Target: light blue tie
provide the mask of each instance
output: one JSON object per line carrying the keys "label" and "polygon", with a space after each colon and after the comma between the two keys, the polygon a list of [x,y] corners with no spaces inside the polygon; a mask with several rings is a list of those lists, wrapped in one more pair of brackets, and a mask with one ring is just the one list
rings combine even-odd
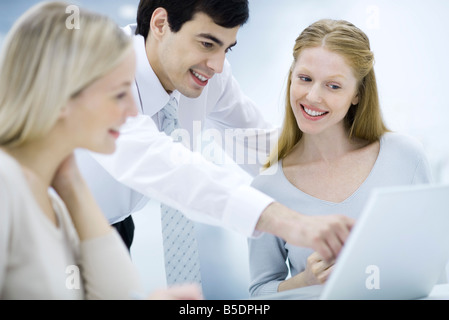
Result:
{"label": "light blue tie", "polygon": [[173,96],[161,111],[163,115],[162,129],[169,137],[174,130],[175,129],[179,127],[178,118],[178,105],[177,101]]}
{"label": "light blue tie", "polygon": [[[193,283],[191,282],[201,283],[200,264],[199,259],[198,246],[196,241],[194,223],[188,219],[179,211],[161,203],[161,218],[165,263],[167,282],[168,285],[179,283]],[[171,135],[172,131],[179,127],[178,118],[178,106],[176,98],[171,98],[167,104],[161,111],[163,115],[162,129],[167,135]]]}

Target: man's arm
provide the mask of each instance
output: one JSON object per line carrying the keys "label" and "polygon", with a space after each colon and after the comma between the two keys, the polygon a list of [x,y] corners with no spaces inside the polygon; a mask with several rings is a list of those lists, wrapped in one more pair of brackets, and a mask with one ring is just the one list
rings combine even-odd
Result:
{"label": "man's arm", "polygon": [[249,186],[247,178],[228,168],[215,165],[203,157],[200,153],[191,151],[180,143],[175,143],[172,138],[159,131],[150,117],[142,115],[134,118],[129,118],[126,124],[121,131],[121,135],[117,142],[117,149],[113,155],[91,154],[94,158],[114,179],[149,198],[153,198],[183,212],[190,219],[210,224],[219,225],[236,231],[246,236],[252,236],[258,219],[261,213],[274,199]]}
{"label": "man's arm", "polygon": [[147,116],[139,116],[128,120],[117,143],[117,151],[112,155],[94,154],[96,159],[115,179],[148,197],[156,199],[181,211],[191,219],[232,229],[247,237],[256,236],[258,231],[268,232],[278,236],[295,245],[311,247],[325,258],[336,255],[350,228],[350,224],[345,217],[310,217],[299,214],[278,203],[274,203],[273,199],[256,189],[249,186],[245,178],[232,170],[215,165],[203,158],[200,153],[193,152],[164,134],[159,132],[151,118]]}

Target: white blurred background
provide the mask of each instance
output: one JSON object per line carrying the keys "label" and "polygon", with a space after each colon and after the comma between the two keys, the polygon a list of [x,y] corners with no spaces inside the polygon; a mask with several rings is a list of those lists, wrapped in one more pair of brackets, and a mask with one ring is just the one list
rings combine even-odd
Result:
{"label": "white blurred background", "polygon": [[[250,20],[238,33],[238,45],[228,55],[234,73],[244,92],[258,104],[267,118],[276,125],[281,125],[283,117],[286,75],[292,60],[292,49],[295,39],[303,29],[316,20],[323,18],[346,19],[362,29],[369,36],[376,59],[375,69],[377,77],[383,114],[390,129],[412,135],[422,141],[432,166],[435,182],[449,183],[449,104],[447,100],[449,89],[448,35],[449,25],[449,1],[439,0],[391,0],[250,0]],[[217,228],[206,227],[202,235],[211,239],[207,248],[202,250],[210,253],[202,259],[208,259],[208,266],[204,269],[205,297],[211,299],[238,299],[247,297],[248,279],[246,239],[230,231]],[[135,214],[136,232],[132,254],[149,290],[163,285],[163,281],[155,281],[151,277],[155,269],[162,268],[162,253],[160,249],[160,230],[154,227],[159,224],[157,201],[150,201],[149,205],[140,212]],[[139,0],[86,0],[70,2],[111,16],[121,26],[134,22]],[[39,1],[30,0],[0,1],[0,45],[15,19],[28,8]]]}

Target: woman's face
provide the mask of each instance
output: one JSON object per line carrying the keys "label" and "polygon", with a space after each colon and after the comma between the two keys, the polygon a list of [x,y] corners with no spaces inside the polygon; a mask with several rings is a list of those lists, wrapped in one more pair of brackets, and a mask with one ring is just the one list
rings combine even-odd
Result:
{"label": "woman's face", "polygon": [[106,75],[95,81],[69,102],[65,121],[68,123],[68,134],[73,133],[75,144],[79,148],[84,148],[95,152],[104,153],[111,153],[115,151],[115,143],[120,134],[120,128],[125,122],[128,117],[137,115],[137,111],[131,87],[134,79],[136,64],[135,51],[131,51],[120,65]]}
{"label": "woman's face", "polygon": [[291,76],[290,97],[291,106],[298,125],[302,132],[306,134],[318,134],[326,132],[334,132],[332,130],[344,128],[343,120],[352,104],[358,104],[357,87],[357,80],[353,73],[351,68],[342,56],[336,53],[330,51],[323,47],[305,48],[298,57]]}

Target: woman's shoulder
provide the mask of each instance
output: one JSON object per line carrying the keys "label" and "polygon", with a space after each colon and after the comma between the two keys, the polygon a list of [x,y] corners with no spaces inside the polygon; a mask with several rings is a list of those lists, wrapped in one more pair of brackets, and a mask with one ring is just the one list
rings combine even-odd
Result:
{"label": "woman's shoulder", "polygon": [[427,183],[432,181],[432,171],[430,162],[424,144],[416,137],[401,133],[389,133],[382,136],[383,146],[381,149],[382,155],[382,162],[385,168],[394,168],[395,176],[401,176],[407,179],[411,177],[412,183]]}
{"label": "woman's shoulder", "polygon": [[[0,214],[0,218],[3,223],[2,227],[5,228],[9,225],[9,221],[12,216],[12,212],[10,208],[17,207],[17,204],[20,204],[19,199],[20,193],[17,187],[21,185],[20,167],[14,158],[8,154],[0,148]],[[0,232],[7,233],[7,230],[1,228]]]}
{"label": "woman's shoulder", "polygon": [[3,183],[14,183],[21,172],[20,167],[16,160],[15,159],[0,148],[0,182]]}
{"label": "woman's shoulder", "polygon": [[414,155],[421,155],[425,153],[423,143],[417,138],[413,136],[407,134],[395,132],[388,132],[383,135],[381,139],[381,143],[383,148],[391,152],[397,153],[409,156]]}
{"label": "woman's shoulder", "polygon": [[252,181],[251,186],[262,191],[265,191],[271,187],[269,186],[277,185],[277,180],[278,182],[280,178],[281,180],[282,161],[280,161],[276,163],[267,168],[262,171],[256,176],[254,178]]}

